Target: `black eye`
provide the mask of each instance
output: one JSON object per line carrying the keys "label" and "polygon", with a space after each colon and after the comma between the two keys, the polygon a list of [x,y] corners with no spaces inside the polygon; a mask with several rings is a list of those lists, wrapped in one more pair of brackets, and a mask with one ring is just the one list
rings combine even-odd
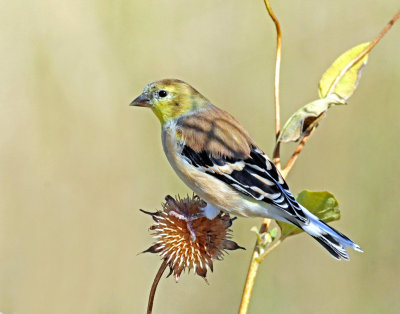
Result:
{"label": "black eye", "polygon": [[158,93],[159,97],[163,97],[162,98],[167,96],[168,93],[166,92],[168,91],[162,90],[161,89]]}

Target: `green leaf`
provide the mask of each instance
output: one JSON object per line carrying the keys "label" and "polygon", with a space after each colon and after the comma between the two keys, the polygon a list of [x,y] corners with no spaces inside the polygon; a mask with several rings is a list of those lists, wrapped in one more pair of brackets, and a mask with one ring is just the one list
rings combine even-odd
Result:
{"label": "green leaf", "polygon": [[[340,219],[340,213],[337,200],[334,195],[326,191],[316,192],[305,190],[300,193],[295,197],[297,201],[320,219],[326,223]],[[281,239],[303,232],[301,229],[291,224],[286,223],[278,221],[277,222],[281,230]]]}
{"label": "green leaf", "polygon": [[345,102],[334,94],[333,94],[323,99],[319,99],[307,104],[301,108],[296,111],[287,121],[281,131],[278,140],[280,142],[285,143],[293,141],[293,142],[297,141],[311,132],[313,128],[317,126],[319,121],[324,117],[327,110],[333,105],[345,104]]}
{"label": "green leaf", "polygon": [[319,83],[319,97],[324,98],[333,93],[346,100],[351,96],[357,87],[362,71],[368,60],[368,55],[365,56],[359,61],[351,67],[348,66],[357,58],[357,56],[361,54],[369,44],[369,42],[367,42],[354,47],[347,51],[337,58],[334,62],[323,75]]}

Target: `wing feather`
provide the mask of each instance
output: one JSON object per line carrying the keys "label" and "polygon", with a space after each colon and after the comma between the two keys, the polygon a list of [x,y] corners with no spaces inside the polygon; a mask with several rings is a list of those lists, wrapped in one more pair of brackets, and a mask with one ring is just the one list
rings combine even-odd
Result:
{"label": "wing feather", "polygon": [[292,216],[296,217],[300,220],[306,222],[308,219],[304,214],[300,206],[294,198],[286,183],[272,162],[257,148],[253,146],[251,148],[251,158],[233,160],[233,158],[226,158],[222,157],[218,158],[212,157],[210,153],[204,151],[197,153],[187,145],[184,145],[181,154],[188,162],[202,171],[224,182],[245,195],[264,202],[277,206]]}

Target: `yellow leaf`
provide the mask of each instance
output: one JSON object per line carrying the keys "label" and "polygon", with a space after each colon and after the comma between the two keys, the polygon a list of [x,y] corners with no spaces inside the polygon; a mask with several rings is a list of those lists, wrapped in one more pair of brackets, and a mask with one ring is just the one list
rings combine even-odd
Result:
{"label": "yellow leaf", "polygon": [[334,62],[323,75],[319,83],[319,97],[324,98],[331,94],[335,94],[346,100],[351,96],[357,87],[361,74],[363,68],[366,64],[368,59],[368,55],[365,56],[353,66],[349,67],[352,62],[362,53],[369,44],[369,42],[358,45],[347,51],[337,58]]}

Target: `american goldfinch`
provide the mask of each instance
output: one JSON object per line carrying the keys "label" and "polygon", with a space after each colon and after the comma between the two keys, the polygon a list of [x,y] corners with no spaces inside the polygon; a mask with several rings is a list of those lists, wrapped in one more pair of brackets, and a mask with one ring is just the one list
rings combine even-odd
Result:
{"label": "american goldfinch", "polygon": [[323,222],[296,201],[284,179],[274,165],[235,118],[225,111],[217,107],[187,83],[174,79],[165,79],[147,85],[141,95],[132,101],[131,105],[151,108],[161,123],[163,148],[169,162],[181,180],[208,204],[204,209],[204,215],[211,219],[221,211],[227,212],[238,216],[253,217],[267,217],[296,225],[315,239],[336,259],[349,259],[347,246],[362,252],[359,246],[342,234]]}

